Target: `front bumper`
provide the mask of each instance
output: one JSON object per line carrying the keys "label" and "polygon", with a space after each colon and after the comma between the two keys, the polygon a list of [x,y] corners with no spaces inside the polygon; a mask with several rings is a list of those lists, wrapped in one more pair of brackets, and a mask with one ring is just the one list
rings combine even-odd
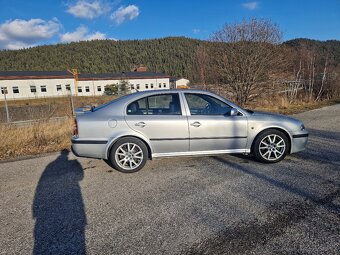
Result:
{"label": "front bumper", "polygon": [[304,150],[306,147],[308,141],[308,137],[309,135],[307,131],[302,131],[304,132],[299,131],[292,134],[291,152],[292,153],[298,152]]}

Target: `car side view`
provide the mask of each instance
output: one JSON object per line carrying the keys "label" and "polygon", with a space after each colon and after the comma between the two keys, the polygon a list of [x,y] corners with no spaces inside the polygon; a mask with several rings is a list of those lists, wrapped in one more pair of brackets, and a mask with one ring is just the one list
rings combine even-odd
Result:
{"label": "car side view", "polygon": [[222,97],[210,92],[197,90],[157,90],[130,94],[114,100],[109,103],[90,110],[78,109],[76,117],[74,135],[72,139],[72,150],[76,156],[99,158],[105,160],[116,170],[127,173],[135,172],[143,168],[147,160],[160,157],[181,156],[210,155],[230,153],[236,153],[251,154],[258,160],[265,163],[273,163],[281,161],[289,153],[293,153],[304,150],[309,136],[302,122],[296,119],[282,115],[245,110]]}

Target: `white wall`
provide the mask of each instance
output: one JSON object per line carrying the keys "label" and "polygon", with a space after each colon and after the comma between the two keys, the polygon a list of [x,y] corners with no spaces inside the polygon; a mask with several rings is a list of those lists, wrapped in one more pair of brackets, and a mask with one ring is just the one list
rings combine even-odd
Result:
{"label": "white wall", "polygon": [[[135,88],[130,90],[132,91],[130,92],[137,92],[136,88],[139,91],[150,90],[165,89],[169,89],[170,87],[169,82],[169,78],[160,78],[158,79],[134,79],[126,80],[129,82],[130,88]],[[119,84],[121,80],[87,80],[85,81],[78,81],[78,87],[82,87],[82,91],[81,93],[77,92],[79,96],[94,95],[104,95],[105,85]],[[90,92],[86,92],[85,88],[89,86]],[[101,87],[101,91],[98,91],[98,87]],[[139,86],[139,90],[137,87]]]}
{"label": "white wall", "polygon": [[[40,98],[51,97],[66,96],[70,94],[70,91],[67,91],[65,85],[69,84],[71,88],[73,95],[84,96],[92,96],[94,95],[99,96],[104,94],[105,88],[106,85],[119,84],[120,80],[94,80],[78,81],[76,85],[74,79],[29,79],[25,80],[0,80],[0,87],[7,87],[8,94],[6,96],[8,100],[15,99],[21,99]],[[158,79],[136,79],[126,80],[129,82],[130,88],[133,86],[132,92],[136,92],[136,88],[140,91],[149,90],[166,89],[170,88],[169,82],[169,78],[160,78]],[[13,93],[13,87],[19,87],[19,93],[17,94]],[[41,85],[45,85],[47,90],[46,92],[41,92]],[[36,86],[36,93],[32,93],[30,86]],[[57,91],[57,85],[61,85],[62,89],[61,91]],[[4,95],[0,92],[0,100],[4,100]],[[81,87],[82,92],[78,92],[78,87]],[[98,87],[101,87],[101,91],[98,91]],[[87,93],[86,88],[90,89]],[[137,88],[139,85],[139,89]]]}
{"label": "white wall", "polygon": [[[25,80],[0,80],[0,87],[7,87],[8,94],[6,96],[8,100],[14,99],[18,99],[41,98],[50,97],[65,96],[70,94],[70,91],[66,91],[66,85],[70,85],[73,94],[74,92],[74,79],[29,79]],[[18,87],[19,93],[13,93],[13,87]],[[36,86],[36,93],[31,92],[31,86]],[[46,86],[46,92],[41,92],[41,86]],[[0,92],[0,100],[4,100],[4,94]],[[57,91],[57,85],[61,85],[61,91]]]}
{"label": "white wall", "polygon": [[188,79],[182,78],[177,80],[176,81],[176,88],[179,86],[188,86],[190,82]]}

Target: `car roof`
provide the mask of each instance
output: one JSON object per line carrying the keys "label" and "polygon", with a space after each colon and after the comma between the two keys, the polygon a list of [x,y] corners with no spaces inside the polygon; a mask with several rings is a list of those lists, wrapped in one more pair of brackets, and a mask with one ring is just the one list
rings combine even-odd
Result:
{"label": "car roof", "polygon": [[208,94],[217,95],[214,93],[209,91],[193,89],[163,89],[159,90],[154,90],[140,91],[133,93],[132,93],[128,95],[135,96],[143,95],[156,94],[170,93],[179,92],[196,93],[204,93]]}
{"label": "car roof", "polygon": [[[208,91],[203,90],[191,89],[163,89],[161,90],[154,90],[142,91],[129,94],[126,95],[116,99],[102,106],[99,106],[97,110],[102,109],[103,111],[107,111],[111,113],[115,112],[120,113],[118,112],[122,112],[126,105],[136,100],[140,99],[144,97],[155,95],[171,93],[177,93],[181,92],[188,93],[201,93],[213,96],[218,98],[222,101],[226,102],[227,103],[231,106],[239,109],[243,109],[236,105],[232,102],[227,99],[216,94]],[[243,112],[245,111],[240,110]]]}

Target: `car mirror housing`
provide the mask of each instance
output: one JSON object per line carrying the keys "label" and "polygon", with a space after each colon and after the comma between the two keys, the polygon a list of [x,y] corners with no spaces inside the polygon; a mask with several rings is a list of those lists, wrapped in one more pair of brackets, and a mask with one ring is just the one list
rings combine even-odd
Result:
{"label": "car mirror housing", "polygon": [[236,108],[232,108],[230,111],[230,116],[237,116],[239,112]]}

